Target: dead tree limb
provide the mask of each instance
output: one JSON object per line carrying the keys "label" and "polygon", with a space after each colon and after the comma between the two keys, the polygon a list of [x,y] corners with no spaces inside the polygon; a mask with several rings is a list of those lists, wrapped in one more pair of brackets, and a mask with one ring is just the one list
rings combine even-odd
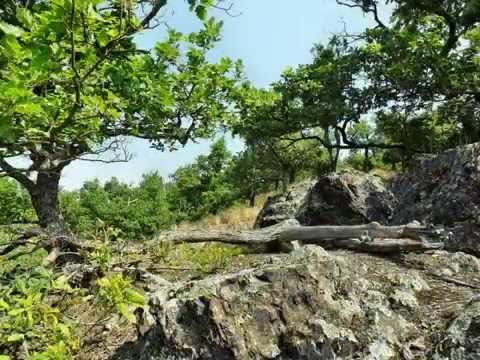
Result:
{"label": "dead tree limb", "polygon": [[318,226],[306,227],[285,223],[263,229],[246,231],[192,231],[168,232],[160,235],[159,240],[176,244],[181,243],[192,243],[215,242],[240,245],[259,245],[284,244],[296,241],[303,243],[316,244],[329,249],[338,248],[348,249],[378,253],[396,253],[406,251],[425,251],[442,248],[443,242],[434,242],[437,238],[434,233],[427,228],[414,224],[399,226],[382,226],[377,223],[354,226]]}
{"label": "dead tree limb", "polygon": [[[4,256],[8,259],[14,259],[18,257],[30,254],[40,249],[44,249],[49,253],[44,262],[47,265],[53,265],[59,257],[75,254],[76,258],[81,258],[80,252],[85,251],[93,251],[95,247],[78,241],[73,235],[67,233],[61,229],[60,230],[36,228],[33,228],[22,231],[16,235],[16,239],[0,246],[0,256]],[[22,247],[29,247],[34,246],[28,249],[19,251],[13,254],[10,254]]]}

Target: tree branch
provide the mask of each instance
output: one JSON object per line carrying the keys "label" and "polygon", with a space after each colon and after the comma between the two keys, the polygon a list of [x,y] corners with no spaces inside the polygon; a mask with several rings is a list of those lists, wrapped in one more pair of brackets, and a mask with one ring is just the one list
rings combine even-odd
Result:
{"label": "tree branch", "polygon": [[32,189],[35,185],[35,183],[26,176],[22,171],[17,169],[11,165],[4,159],[0,156],[0,168],[3,169],[8,176],[11,177],[16,180],[21,184],[28,190]]}
{"label": "tree branch", "polygon": [[266,245],[274,243],[281,244],[297,241],[310,244],[315,244],[328,248],[342,248],[377,253],[396,253],[404,251],[426,251],[443,247],[443,242],[430,242],[430,240],[438,240],[439,236],[436,232],[424,227],[415,225],[393,226],[382,226],[376,222],[367,225],[349,226],[314,226],[310,227],[291,225],[287,222],[263,229],[247,231],[206,231],[168,232],[160,235],[159,240],[176,244],[185,242],[191,243],[217,242],[241,245]]}

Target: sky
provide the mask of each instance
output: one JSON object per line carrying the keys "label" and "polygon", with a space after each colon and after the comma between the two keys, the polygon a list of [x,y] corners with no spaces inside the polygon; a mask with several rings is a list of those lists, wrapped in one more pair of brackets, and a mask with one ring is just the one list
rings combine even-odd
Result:
{"label": "sky", "polygon": [[[209,57],[213,61],[223,56],[243,60],[247,78],[259,87],[265,87],[279,78],[283,70],[288,67],[311,62],[311,49],[315,43],[326,43],[331,36],[346,29],[350,32],[359,32],[372,22],[358,10],[339,6],[334,0],[233,0],[233,7],[231,11],[235,16],[230,16],[216,9],[210,14],[224,21],[223,37]],[[76,161],[65,169],[61,183],[64,189],[71,190],[79,188],[85,181],[97,178],[103,182],[114,176],[127,183],[137,183],[145,172],[157,171],[166,178],[179,167],[192,162],[199,155],[208,153],[211,140],[198,141],[174,152],[162,152],[150,148],[148,142],[139,140],[129,140],[128,149],[133,158],[127,163],[108,164],[80,161]],[[200,21],[188,10],[187,0],[171,0],[169,6],[162,12],[162,20],[179,31],[187,33],[197,30],[201,27]],[[144,33],[137,37],[137,42],[140,48],[149,49],[157,42],[165,38],[165,26],[159,26],[155,30]],[[228,146],[234,153],[242,148],[242,141],[227,136]]]}

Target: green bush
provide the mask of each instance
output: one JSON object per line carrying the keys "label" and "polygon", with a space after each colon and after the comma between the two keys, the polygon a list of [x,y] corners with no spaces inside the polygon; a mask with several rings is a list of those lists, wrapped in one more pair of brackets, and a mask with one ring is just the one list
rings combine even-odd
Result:
{"label": "green bush", "polygon": [[165,187],[161,178],[157,173],[144,175],[139,186],[131,186],[121,183],[114,178],[102,186],[97,180],[85,183],[79,191],[69,192],[63,192],[60,197],[62,214],[66,222],[73,231],[92,234],[99,230],[111,227],[120,230],[123,236],[129,239],[140,239],[152,236],[160,230],[168,227],[172,224],[173,218],[166,200]]}
{"label": "green bush", "polygon": [[36,220],[35,214],[31,204],[29,196],[26,191],[21,188],[17,182],[4,178],[0,178],[0,225],[8,225],[14,223],[23,223],[32,222]]}
{"label": "green bush", "polygon": [[30,360],[62,360],[73,359],[74,352],[79,349],[78,340],[75,335],[76,324],[63,316],[61,306],[52,306],[48,297],[54,293],[70,293],[74,292],[68,285],[64,276],[55,275],[52,271],[37,265],[27,272],[16,274],[13,280],[6,284],[0,286],[0,352],[5,359],[16,358],[17,354],[25,353]]}

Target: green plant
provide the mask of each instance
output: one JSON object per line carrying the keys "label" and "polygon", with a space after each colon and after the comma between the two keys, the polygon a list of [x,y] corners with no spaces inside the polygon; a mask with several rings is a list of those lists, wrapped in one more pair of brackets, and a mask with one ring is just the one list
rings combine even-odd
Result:
{"label": "green plant", "polygon": [[101,268],[101,270],[105,272],[108,271],[113,263],[114,256],[111,248],[109,244],[104,244],[97,246],[94,251],[89,254],[89,260],[92,264],[97,265]]}
{"label": "green plant", "polygon": [[99,286],[98,297],[102,306],[108,311],[115,309],[120,315],[130,322],[136,322],[136,318],[134,314],[135,310],[145,305],[145,296],[133,286],[131,280],[120,274],[114,274],[97,280],[97,285]]}
{"label": "green plant", "polygon": [[[75,323],[62,317],[62,307],[52,305],[49,297],[55,293],[71,294],[73,290],[66,283],[65,278],[59,277],[50,270],[39,267],[31,269],[30,273],[19,274],[9,286],[0,286],[0,344],[4,344],[3,350],[9,353],[14,354],[21,350],[30,359],[44,360],[42,359],[63,360],[70,359],[78,348],[78,341],[74,335]],[[62,348],[62,352],[57,351]]]}
{"label": "green plant", "polygon": [[243,249],[236,246],[230,246],[219,244],[209,244],[201,247],[194,245],[187,244],[173,245],[167,243],[156,246],[153,251],[155,258],[163,263],[175,266],[193,266],[196,270],[204,272],[211,272],[223,268],[231,261],[233,257],[238,256],[243,254]]}
{"label": "green plant", "polygon": [[[227,122],[232,115],[230,93],[241,78],[241,64],[222,57],[217,63],[210,63],[208,53],[220,38],[221,24],[213,19],[207,19],[207,9],[213,4],[210,0],[198,2],[190,1],[203,26],[197,33],[185,35],[170,28],[150,52],[139,48],[135,40],[137,34],[151,31],[155,20],[168,1],[156,1],[154,6],[145,6],[150,1],[140,0],[119,1],[115,0],[31,0],[7,2],[10,11],[4,12],[4,0],[0,12],[0,142],[2,150],[0,154],[0,173],[18,181],[30,195],[40,223],[45,226],[60,221],[57,203],[61,173],[73,160],[121,149],[119,136],[130,136],[150,140],[155,147],[161,150],[182,145],[193,139],[206,138],[215,132],[220,122]],[[33,163],[26,169],[7,160],[15,156],[25,156]],[[121,150],[117,156],[129,160]],[[29,175],[30,171],[37,173],[34,180]]]}

